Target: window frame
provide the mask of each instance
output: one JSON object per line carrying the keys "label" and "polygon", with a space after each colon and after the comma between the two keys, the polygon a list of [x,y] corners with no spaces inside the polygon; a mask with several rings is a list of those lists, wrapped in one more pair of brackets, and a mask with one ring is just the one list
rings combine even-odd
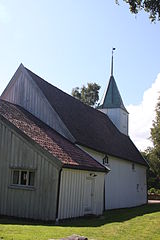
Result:
{"label": "window frame", "polygon": [[[11,182],[10,186],[12,187],[21,188],[31,189],[35,189],[35,169],[29,169],[23,168],[25,169],[19,168],[11,168]],[[26,184],[22,184],[22,174],[25,174],[26,171]],[[17,183],[15,183],[14,178],[14,173],[17,172],[18,172],[18,177],[17,181],[18,179]],[[29,175],[33,173],[34,175],[33,174],[34,178],[33,176],[34,180],[33,178],[33,184],[28,183],[30,182],[31,175]]]}
{"label": "window frame", "polygon": [[135,165],[136,164],[132,162],[132,171],[135,172],[136,170]]}

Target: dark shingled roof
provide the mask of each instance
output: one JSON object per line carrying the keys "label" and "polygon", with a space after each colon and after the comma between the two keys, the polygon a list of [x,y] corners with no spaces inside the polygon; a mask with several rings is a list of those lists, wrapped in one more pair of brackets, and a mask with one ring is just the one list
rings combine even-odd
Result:
{"label": "dark shingled roof", "polygon": [[106,168],[104,167],[90,156],[72,143],[63,137],[54,130],[34,116],[19,106],[13,104],[0,99],[0,115],[6,119],[17,128],[26,135],[48,152],[59,159],[62,163],[64,167],[74,168],[79,169],[88,170],[101,171],[105,172]]}
{"label": "dark shingled roof", "polygon": [[26,68],[29,74],[39,87],[51,105],[55,110],[58,114],[73,136],[78,144],[85,146],[100,152],[120,158],[146,165],[146,162],[143,158],[138,150],[133,143],[129,137],[123,134],[118,130],[107,116],[103,113],[97,110],[82,103],[78,100],[60,90],[47,82]]}

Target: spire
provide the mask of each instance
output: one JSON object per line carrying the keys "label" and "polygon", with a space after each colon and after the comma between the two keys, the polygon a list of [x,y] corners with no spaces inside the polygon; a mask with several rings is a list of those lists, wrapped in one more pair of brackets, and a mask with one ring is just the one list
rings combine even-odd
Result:
{"label": "spire", "polygon": [[110,119],[120,132],[128,136],[128,113],[124,105],[119,91],[115,80],[113,74],[113,56],[115,48],[112,48],[111,67],[111,74],[107,88],[99,105],[97,108],[99,110],[108,116]]}
{"label": "spire", "polygon": [[124,105],[119,91],[115,80],[113,74],[113,55],[116,48],[112,48],[111,66],[111,74],[108,85],[106,89],[102,99],[99,106],[98,107],[99,109],[116,108],[120,108],[126,111],[127,113],[127,111]]}
{"label": "spire", "polygon": [[113,76],[113,56],[114,50],[117,48],[112,48],[112,53],[111,66],[111,76]]}
{"label": "spire", "polygon": [[107,89],[106,93],[105,91],[105,96],[103,102],[103,108],[120,108],[126,111],[127,111],[124,105],[119,91],[117,85],[113,76],[111,76],[109,82]]}

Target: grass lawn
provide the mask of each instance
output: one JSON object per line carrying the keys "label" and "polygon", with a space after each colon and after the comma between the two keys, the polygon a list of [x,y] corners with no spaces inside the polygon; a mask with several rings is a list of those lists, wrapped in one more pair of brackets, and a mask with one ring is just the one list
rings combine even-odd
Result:
{"label": "grass lawn", "polygon": [[61,223],[57,226],[53,224],[41,223],[22,220],[4,217],[0,217],[0,239],[7,240],[39,240],[58,239],[69,236],[73,234],[81,235],[88,237],[88,239],[102,240],[104,239],[109,240],[113,239],[122,240],[120,239],[127,240],[141,240],[145,239],[149,240],[152,239],[156,240],[160,240],[160,204],[153,204],[134,208],[117,210],[113,210],[105,212],[103,216],[99,217],[86,218],[82,218],[73,220],[68,220]]}

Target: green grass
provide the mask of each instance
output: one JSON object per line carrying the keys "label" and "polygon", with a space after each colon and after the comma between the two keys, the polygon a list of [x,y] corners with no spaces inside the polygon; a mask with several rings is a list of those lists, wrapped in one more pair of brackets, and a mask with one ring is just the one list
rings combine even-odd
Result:
{"label": "green grass", "polygon": [[68,220],[60,223],[56,226],[52,224],[34,222],[17,219],[2,217],[0,217],[0,239],[7,240],[39,240],[58,239],[69,236],[73,234],[81,235],[88,237],[88,239],[105,240],[123,240],[141,240],[145,239],[149,240],[152,239],[156,240],[160,240],[160,204],[154,204],[152,205],[147,205],[139,207],[127,209],[115,210],[107,211],[103,216],[99,217],[93,217],[83,218],[72,220]]}

